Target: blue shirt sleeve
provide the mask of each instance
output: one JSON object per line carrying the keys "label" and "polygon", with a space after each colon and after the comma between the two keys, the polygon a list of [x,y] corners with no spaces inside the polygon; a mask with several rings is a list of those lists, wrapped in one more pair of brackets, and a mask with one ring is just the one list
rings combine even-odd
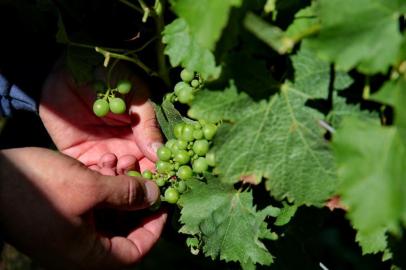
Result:
{"label": "blue shirt sleeve", "polygon": [[8,82],[4,76],[0,74],[0,116],[6,117],[10,117],[15,110],[23,110],[35,112],[37,111],[37,105],[34,99],[28,95],[17,86]]}

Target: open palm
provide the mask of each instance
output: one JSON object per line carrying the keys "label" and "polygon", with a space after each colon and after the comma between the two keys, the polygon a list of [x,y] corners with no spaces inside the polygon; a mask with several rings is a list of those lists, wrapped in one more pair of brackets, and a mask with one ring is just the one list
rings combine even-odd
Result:
{"label": "open palm", "polygon": [[122,115],[116,115],[109,113],[106,117],[100,118],[94,115],[92,108],[96,95],[95,90],[89,85],[77,86],[67,71],[59,70],[50,75],[43,89],[40,107],[40,117],[53,140],[60,151],[80,161],[88,167],[94,167],[100,165],[101,157],[107,154],[114,154],[118,160],[117,168],[129,165],[123,163],[131,163],[131,156],[141,169],[151,168],[156,157],[155,153],[162,140],[161,134],[156,121],[153,107],[148,98],[148,92],[146,86],[138,79],[133,76],[127,78],[133,82],[134,89],[127,97],[128,114]]}

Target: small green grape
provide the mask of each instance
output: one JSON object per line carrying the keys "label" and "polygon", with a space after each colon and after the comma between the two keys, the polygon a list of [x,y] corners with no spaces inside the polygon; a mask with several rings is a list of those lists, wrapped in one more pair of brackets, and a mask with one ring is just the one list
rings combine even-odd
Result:
{"label": "small green grape", "polygon": [[193,150],[197,155],[202,156],[203,156],[208,152],[209,148],[209,142],[206,140],[197,140],[194,142],[193,149]]}
{"label": "small green grape", "polygon": [[158,148],[157,153],[158,158],[163,161],[169,161],[172,155],[172,153],[171,151],[168,147],[164,146],[160,146],[162,147]]}
{"label": "small green grape", "polygon": [[204,135],[202,130],[200,129],[196,129],[198,130],[194,130],[193,135],[194,139],[198,140],[203,138]]}
{"label": "small green grape", "polygon": [[193,88],[188,89],[186,88],[182,88],[177,95],[178,99],[179,102],[183,104],[189,104],[193,101],[194,97],[194,95],[192,89]]}
{"label": "small green grape", "polygon": [[184,126],[185,126],[185,123],[181,122],[183,123],[179,123],[175,125],[174,130],[174,134],[177,139],[181,138]]}
{"label": "small green grape", "polygon": [[126,174],[129,176],[136,177],[142,177],[141,173],[137,171],[131,170],[129,172],[128,170]]}
{"label": "small green grape", "polygon": [[193,175],[193,172],[190,166],[186,165],[180,166],[176,174],[181,180],[186,180],[190,179]]}
{"label": "small green grape", "polygon": [[180,74],[181,79],[185,82],[189,82],[193,80],[195,75],[194,72],[192,72],[186,69],[183,69]]}
{"label": "small green grape", "polygon": [[200,83],[198,80],[195,79],[191,81],[191,85],[194,89],[195,88],[199,87]]}
{"label": "small green grape", "polygon": [[107,115],[110,109],[109,108],[109,103],[104,99],[98,99],[94,102],[93,107],[93,111],[97,117],[103,117]]}
{"label": "small green grape", "polygon": [[160,160],[156,162],[156,168],[158,172],[163,173],[168,173],[173,170],[173,165],[170,163],[166,161],[164,161]]}
{"label": "small green grape", "polygon": [[180,181],[175,184],[175,189],[180,193],[184,193],[186,191],[187,187],[186,183],[184,181]]}
{"label": "small green grape", "polygon": [[207,171],[208,167],[208,165],[206,159],[202,157],[199,157],[194,161],[192,165],[193,169],[194,172],[199,173],[203,173]]}
{"label": "small green grape", "polygon": [[183,82],[179,82],[175,85],[174,90],[175,94],[178,95],[182,89],[187,89],[191,88],[190,85],[182,81]]}
{"label": "small green grape", "polygon": [[183,150],[178,150],[174,155],[174,161],[178,162],[181,165],[186,164],[190,161],[190,157],[187,151]]}
{"label": "small green grape", "polygon": [[172,139],[168,140],[165,144],[165,146],[169,148],[170,149],[172,149],[173,145],[177,142],[175,139]]}
{"label": "small green grape", "polygon": [[146,178],[147,179],[151,179],[153,178],[153,174],[150,170],[146,170],[142,173],[142,177]]}
{"label": "small green grape", "polygon": [[117,89],[120,94],[127,94],[131,91],[132,85],[131,81],[130,81],[126,79],[122,79],[124,80],[120,80],[117,85]]}
{"label": "small green grape", "polygon": [[205,157],[208,164],[210,166],[214,167],[215,165],[215,156],[213,152],[210,152],[206,154],[206,157]]}
{"label": "small green grape", "polygon": [[204,136],[207,140],[211,140],[213,138],[217,131],[217,126],[209,123],[210,124],[205,124],[203,127],[203,132]]}
{"label": "small green grape", "polygon": [[194,133],[194,129],[193,126],[186,124],[183,128],[182,133],[182,137],[180,137],[184,140],[189,142],[194,140],[193,133]]}
{"label": "small green grape", "polygon": [[166,201],[171,204],[175,204],[178,201],[179,197],[179,193],[175,188],[171,187],[167,188],[164,194],[165,201]]}
{"label": "small green grape", "polygon": [[111,113],[112,112],[116,114],[123,114],[126,110],[126,105],[123,99],[118,97],[116,97],[111,99],[109,105]]}
{"label": "small green grape", "polygon": [[163,187],[166,183],[166,179],[161,177],[155,180],[156,184],[160,187]]}
{"label": "small green grape", "polygon": [[181,150],[185,150],[187,148],[188,144],[188,142],[184,140],[180,139],[179,139],[176,143],[177,148]]}

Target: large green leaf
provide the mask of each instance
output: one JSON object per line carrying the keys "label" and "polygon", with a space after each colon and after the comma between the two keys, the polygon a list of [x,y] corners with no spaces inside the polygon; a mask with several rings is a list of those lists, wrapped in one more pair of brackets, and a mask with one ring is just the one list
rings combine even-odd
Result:
{"label": "large green leaf", "polygon": [[177,66],[181,65],[186,68],[200,73],[202,77],[206,79],[217,78],[220,72],[220,68],[216,66],[216,64],[214,56],[210,50],[201,46],[194,38],[191,34],[191,31],[187,23],[184,19],[177,19],[170,24],[166,26],[163,32],[163,41],[166,45],[165,50],[165,54],[169,56],[170,62],[172,66]]}
{"label": "large green leaf", "polygon": [[216,178],[208,177],[208,184],[195,180],[187,181],[190,191],[181,197],[181,202],[182,208],[180,220],[183,225],[181,232],[188,234],[199,236],[202,242],[202,248],[206,256],[210,256],[214,259],[219,258],[226,261],[234,261],[246,265],[258,263],[265,265],[272,264],[273,258],[260,239],[272,239],[272,235],[267,228],[265,218],[270,215],[275,216],[279,213],[279,209],[271,207],[266,208],[262,211],[258,211],[253,204],[253,197],[251,192],[247,191],[241,192],[234,189],[232,185],[224,185]]}
{"label": "large green leaf", "polygon": [[[293,57],[293,63],[296,68],[295,76],[297,84],[285,83],[279,94],[266,101],[255,102],[244,93],[239,94],[233,86],[223,92],[203,91],[197,95],[189,112],[189,116],[212,121],[227,120],[220,128],[214,140],[213,150],[216,156],[217,165],[214,171],[220,175],[223,182],[234,183],[241,179],[250,180],[250,182],[259,183],[263,177],[267,178],[266,185],[273,195],[280,199],[286,197],[298,204],[310,204],[321,205],[333,193],[335,186],[334,164],[328,142],[323,137],[324,130],[318,122],[325,117],[315,110],[304,105],[309,99],[322,98],[327,98],[330,81],[330,69],[327,63],[318,62],[312,58],[308,51],[300,51],[297,56]],[[306,63],[310,63],[305,70],[301,70]],[[304,77],[310,82],[305,84]]]}
{"label": "large green leaf", "polygon": [[331,61],[334,61],[339,69],[348,70],[355,67],[366,73],[386,72],[391,64],[395,62],[401,43],[401,35],[399,31],[398,18],[400,12],[405,9],[405,3],[397,0],[321,0],[319,4],[319,9],[321,24],[321,33],[315,38],[310,40],[310,45],[317,50],[320,56]]}
{"label": "large green leaf", "polygon": [[338,166],[338,174],[341,181],[340,192],[343,202],[348,208],[348,216],[354,226],[358,231],[357,239],[360,243],[365,253],[383,251],[386,246],[383,240],[386,230],[396,228],[406,210],[406,179],[404,173],[406,161],[406,153],[405,142],[397,127],[382,127],[378,124],[367,121],[362,121],[355,118],[344,119],[342,126],[334,136],[333,143]]}
{"label": "large green leaf", "polygon": [[197,1],[193,0],[172,0],[171,3],[173,9],[178,16],[186,21],[193,36],[196,42],[201,46],[208,49],[213,50],[216,43],[220,37],[223,30],[227,23],[230,11],[233,6],[240,6],[243,0],[224,0],[220,1],[216,0],[201,0]]}

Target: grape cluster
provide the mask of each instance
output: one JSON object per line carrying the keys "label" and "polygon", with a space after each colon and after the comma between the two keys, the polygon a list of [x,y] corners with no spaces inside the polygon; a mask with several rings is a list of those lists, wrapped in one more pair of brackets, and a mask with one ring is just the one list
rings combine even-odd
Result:
{"label": "grape cluster", "polygon": [[183,69],[180,74],[182,81],[177,83],[174,88],[175,98],[175,100],[179,101],[181,103],[185,104],[189,104],[193,101],[195,92],[199,90],[201,88],[202,84],[202,80],[198,74],[192,71],[186,70],[188,69]]}
{"label": "grape cluster", "polygon": [[148,169],[141,174],[135,171],[131,171],[126,174],[133,176],[141,176],[145,178],[154,180],[161,189],[163,195],[160,201],[165,201],[171,204],[176,204],[181,194],[187,190],[186,181],[192,178],[199,178],[202,174],[206,172],[215,165],[214,154],[209,152],[211,140],[215,135],[218,127],[214,124],[202,121],[191,123],[180,123],[175,126],[173,131],[176,139],[171,139],[167,141],[165,145],[161,146],[157,151],[157,155],[159,159],[156,163],[156,172],[152,173]]}
{"label": "grape cluster", "polygon": [[[115,114],[123,114],[126,110],[126,106],[125,102],[122,97],[116,96],[117,94],[126,95],[131,91],[132,87],[132,83],[128,80],[120,80],[117,84],[117,88],[109,89],[105,90],[104,83],[99,81],[95,84],[94,88],[99,92],[99,97],[96,100],[93,105],[93,111],[95,115],[99,117],[103,117],[107,115],[110,111]],[[104,93],[100,93],[100,92],[104,91]]]}

